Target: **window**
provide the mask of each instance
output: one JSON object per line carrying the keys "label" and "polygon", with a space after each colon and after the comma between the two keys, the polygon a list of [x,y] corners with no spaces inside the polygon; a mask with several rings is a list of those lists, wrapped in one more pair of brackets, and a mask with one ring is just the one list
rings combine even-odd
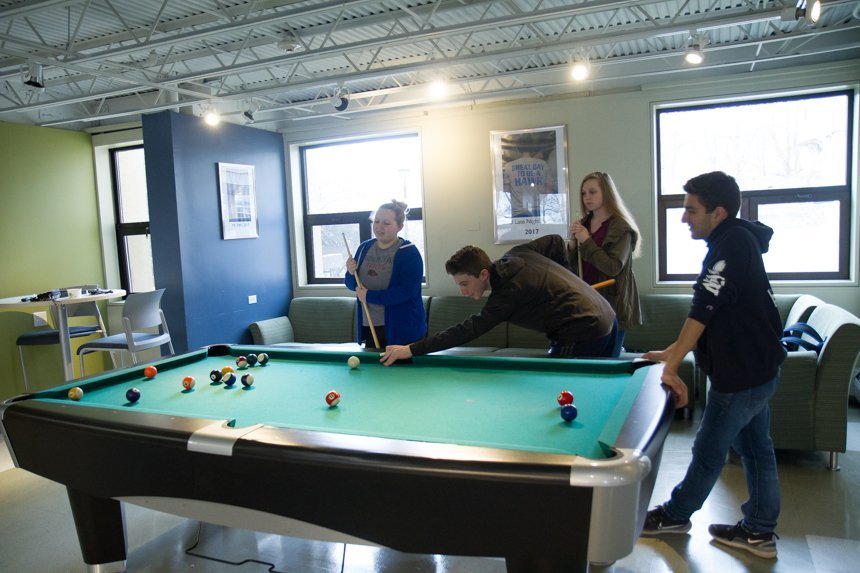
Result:
{"label": "window", "polygon": [[120,281],[122,288],[128,292],[141,292],[155,290],[154,277],[149,221],[144,150],[142,146],[111,149],[110,153],[115,213],[115,224]]}
{"label": "window", "polygon": [[659,281],[695,280],[707,247],[703,241],[694,241],[682,221],[684,196],[683,185],[688,179],[705,172],[721,170],[736,178],[742,191],[741,218],[760,221],[774,229],[774,235],[764,259],[771,280],[844,280],[849,278],[851,193],[853,115],[855,94],[852,89],[820,93],[740,101],[710,105],[662,107],[656,110],[657,160],[658,246]]}
{"label": "window", "polygon": [[406,202],[409,208],[407,219],[400,236],[415,243],[426,263],[422,209],[423,202],[421,181],[419,137],[415,134],[400,135],[304,146],[299,148],[302,179],[305,253],[308,284],[342,284],[346,266],[347,253],[344,236],[352,254],[360,243],[372,237],[371,217],[379,206],[394,199]]}

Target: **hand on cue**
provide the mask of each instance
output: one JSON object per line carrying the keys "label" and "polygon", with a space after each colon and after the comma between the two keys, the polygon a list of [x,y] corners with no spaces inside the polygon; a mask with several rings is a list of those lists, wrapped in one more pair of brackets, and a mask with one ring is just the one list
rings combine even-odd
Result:
{"label": "hand on cue", "polygon": [[407,345],[391,345],[386,346],[385,350],[380,356],[380,361],[384,366],[389,366],[398,360],[407,359],[412,357],[411,347]]}

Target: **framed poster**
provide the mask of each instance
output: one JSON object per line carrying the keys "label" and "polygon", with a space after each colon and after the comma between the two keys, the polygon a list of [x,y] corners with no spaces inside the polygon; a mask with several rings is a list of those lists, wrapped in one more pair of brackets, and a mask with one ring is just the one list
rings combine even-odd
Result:
{"label": "framed poster", "polygon": [[569,234],[568,219],[569,190],[566,159],[566,126],[556,126],[543,128],[490,132],[492,160],[495,244],[528,241],[546,234],[559,234],[566,238]]}
{"label": "framed poster", "polygon": [[248,165],[225,163],[218,163],[218,175],[222,232],[222,238],[226,240],[230,239],[253,238],[258,237],[258,226],[255,185],[255,169],[253,165]]}

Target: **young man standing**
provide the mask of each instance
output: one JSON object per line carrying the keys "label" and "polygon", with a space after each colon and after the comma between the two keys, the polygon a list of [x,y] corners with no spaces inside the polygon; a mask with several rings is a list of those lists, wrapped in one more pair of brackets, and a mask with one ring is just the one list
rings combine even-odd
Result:
{"label": "young man standing", "polygon": [[612,356],[618,329],[615,314],[608,302],[594,289],[570,271],[567,265],[567,249],[564,239],[558,235],[548,235],[514,248],[494,263],[483,250],[474,246],[466,246],[455,253],[446,263],[446,270],[460,289],[461,294],[477,300],[489,289],[491,293],[480,313],[440,332],[407,345],[388,346],[380,359],[387,366],[400,360],[457,346],[476,338],[504,321],[545,333],[550,341],[549,354],[557,356],[586,356],[607,357]]}
{"label": "young man standing", "polygon": [[648,512],[642,535],[653,535],[685,533],[691,529],[690,516],[702,507],[719,476],[731,446],[739,453],[743,462],[749,498],[741,507],[743,518],[735,525],[712,524],[708,530],[716,542],[744,550],[761,557],[773,558],[777,555],[775,530],[780,509],[780,495],[775,456],[769,432],[769,400],[778,384],[780,366],[786,355],[780,341],[782,326],[761,255],[767,251],[773,230],[759,223],[736,218],[740,205],[740,191],[735,179],[720,171],[696,176],[686,183],[683,221],[690,227],[692,238],[706,240],[708,248],[701,272],[696,281],[691,309],[676,341],[664,350],[646,353],[643,358],[665,362],[662,381],[678,395],[686,390],[677,373],[678,366],[687,352],[694,349],[697,363],[707,374],[711,384],[704,413],[692,449],[692,458],[684,478],[673,490],[669,500]]}

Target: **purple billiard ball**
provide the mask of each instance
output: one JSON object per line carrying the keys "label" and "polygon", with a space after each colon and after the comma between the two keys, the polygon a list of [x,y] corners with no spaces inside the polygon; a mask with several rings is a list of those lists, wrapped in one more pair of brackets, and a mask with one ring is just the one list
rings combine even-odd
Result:
{"label": "purple billiard ball", "polygon": [[571,422],[577,417],[578,413],[576,406],[572,404],[565,404],[561,409],[561,415],[562,419],[566,422]]}
{"label": "purple billiard ball", "polygon": [[126,391],[126,397],[128,401],[133,403],[138,401],[141,395],[140,391],[136,388],[133,387]]}

